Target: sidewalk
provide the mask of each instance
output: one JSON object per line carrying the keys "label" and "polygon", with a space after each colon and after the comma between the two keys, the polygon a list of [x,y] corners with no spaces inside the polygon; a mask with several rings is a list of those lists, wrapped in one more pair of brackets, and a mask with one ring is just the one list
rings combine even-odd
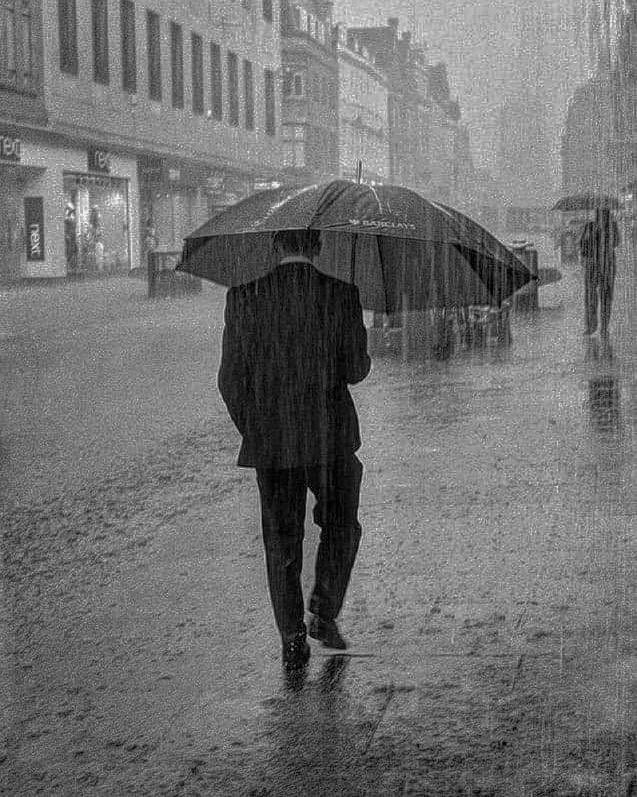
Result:
{"label": "sidewalk", "polygon": [[[366,468],[361,507],[364,536],[342,620],[344,634],[371,658],[327,659],[315,648],[305,688],[290,692],[282,681],[276,634],[267,598],[254,476],[233,466],[238,438],[224,414],[212,414],[168,435],[100,480],[12,507],[5,515],[5,554],[11,727],[0,777],[10,794],[261,795],[625,795],[635,770],[631,691],[635,659],[630,643],[634,622],[634,476],[635,370],[627,324],[635,292],[619,290],[614,327],[616,360],[587,359],[581,343],[579,290],[573,274],[545,295],[538,315],[514,318],[513,346],[443,363],[407,364],[377,359],[369,379],[354,389],[365,444],[359,454]],[[315,533],[308,516],[304,583],[310,587]]]}

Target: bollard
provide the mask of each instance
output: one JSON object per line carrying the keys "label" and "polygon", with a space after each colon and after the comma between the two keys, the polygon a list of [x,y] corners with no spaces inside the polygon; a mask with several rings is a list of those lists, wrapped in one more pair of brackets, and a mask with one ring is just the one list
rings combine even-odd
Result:
{"label": "bollard", "polygon": [[156,262],[156,253],[153,251],[149,251],[147,255],[147,271],[148,293],[148,298],[154,298],[156,291],[156,277],[157,273]]}
{"label": "bollard", "polygon": [[[513,308],[516,310],[537,310],[539,305],[538,298],[538,284],[537,279],[530,284],[528,284],[514,295],[513,300]],[[527,267],[534,277],[538,277],[538,254],[537,250],[531,242],[516,242],[510,247],[513,252]]]}

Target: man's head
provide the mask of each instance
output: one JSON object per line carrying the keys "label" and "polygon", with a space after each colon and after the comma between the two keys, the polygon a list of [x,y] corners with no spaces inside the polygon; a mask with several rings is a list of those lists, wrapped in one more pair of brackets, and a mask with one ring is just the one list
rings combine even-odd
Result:
{"label": "man's head", "polygon": [[294,256],[301,256],[312,260],[320,254],[321,246],[321,239],[319,230],[287,230],[275,232],[273,239],[273,246],[277,256],[281,259]]}

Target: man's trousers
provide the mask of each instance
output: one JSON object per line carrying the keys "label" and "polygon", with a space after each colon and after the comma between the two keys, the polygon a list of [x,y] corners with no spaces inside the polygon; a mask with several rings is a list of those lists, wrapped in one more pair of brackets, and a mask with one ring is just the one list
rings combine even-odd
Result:
{"label": "man's trousers", "polygon": [[304,605],[300,579],[303,562],[303,544],[307,489],[312,492],[316,500],[313,516],[321,531],[315,566],[315,582],[308,606],[309,611],[327,621],[335,620],[341,610],[361,537],[361,528],[357,518],[363,466],[354,454],[329,464],[287,469],[257,469],[256,474],[261,503],[263,535],[269,588],[276,622],[283,641],[287,641],[304,629]]}

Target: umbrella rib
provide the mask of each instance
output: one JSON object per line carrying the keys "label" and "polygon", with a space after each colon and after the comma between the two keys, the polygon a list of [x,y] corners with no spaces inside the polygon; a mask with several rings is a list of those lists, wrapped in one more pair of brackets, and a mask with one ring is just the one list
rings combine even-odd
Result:
{"label": "umbrella rib", "polygon": [[384,260],[382,253],[381,244],[381,237],[377,235],[376,239],[382,280],[384,297],[385,297],[385,313],[389,316],[389,300]]}
{"label": "umbrella rib", "polygon": [[374,186],[368,185],[370,186],[367,186],[372,193],[377,202],[379,215],[380,214],[382,213],[382,205],[379,198],[378,194],[376,191]]}

